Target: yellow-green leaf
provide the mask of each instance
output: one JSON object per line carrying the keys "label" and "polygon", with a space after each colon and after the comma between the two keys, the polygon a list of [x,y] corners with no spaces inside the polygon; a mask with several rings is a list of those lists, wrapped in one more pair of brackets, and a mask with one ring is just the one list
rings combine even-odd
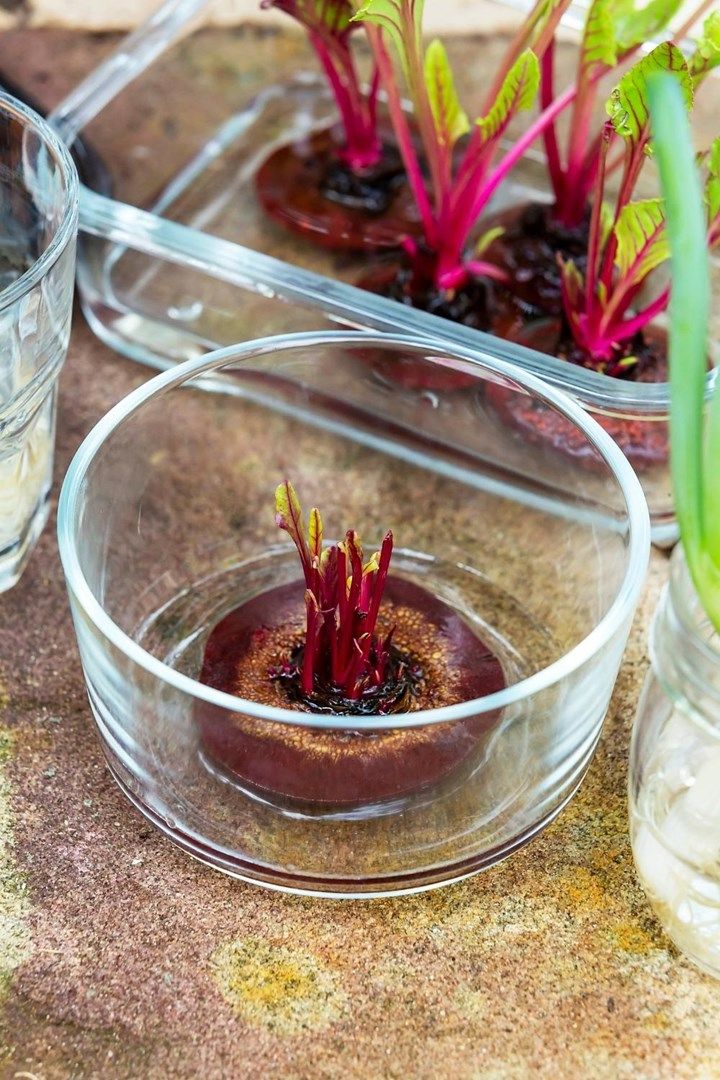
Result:
{"label": "yellow-green leaf", "polygon": [[527,50],[520,55],[507,74],[496,99],[486,116],[476,121],[485,143],[501,135],[516,112],[530,109],[534,103],[540,79],[539,63],[535,54],[531,50]]}
{"label": "yellow-green leaf", "polygon": [[716,176],[720,176],[720,136],[712,142],[708,157],[708,166],[712,174]]}
{"label": "yellow-green leaf", "polygon": [[658,46],[634,65],[621,79],[609,98],[606,108],[616,133],[622,138],[635,141],[640,138],[648,122],[647,81],[657,72],[667,72],[677,79],[686,107],[691,109],[693,98],[693,85],[690,73],[682,53],[676,45],[668,41]]}
{"label": "yellow-green leaf", "polygon": [[379,561],[380,553],[375,551],[363,567],[363,575],[366,575],[375,572],[379,569]]}
{"label": "yellow-green leaf", "polygon": [[706,159],[707,169],[707,178],[705,188],[705,198],[707,206],[708,218],[710,223],[720,216],[720,136],[714,140]]}
{"label": "yellow-green leaf", "polygon": [[352,18],[352,22],[359,21],[369,23],[378,27],[386,33],[393,42],[407,74],[408,50],[406,46],[406,36],[410,31],[414,36],[414,48],[419,51],[422,38],[422,19],[425,0],[366,0]]}
{"label": "yellow-green leaf", "polygon": [[485,231],[478,239],[475,245],[475,255],[479,257],[486,252],[493,242],[504,234],[506,230],[501,226],[495,226]]}
{"label": "yellow-green leaf", "polygon": [[631,48],[657,37],[666,28],[669,21],[682,5],[682,0],[651,0],[641,8],[635,0],[611,0],[611,7],[615,31],[615,37],[619,54],[621,55]]}
{"label": "yellow-green leaf", "polygon": [[312,508],[309,515],[308,536],[308,544],[311,556],[319,558],[322,552],[323,534],[323,525],[320,511],[316,508]]}
{"label": "yellow-green leaf", "polygon": [[579,295],[584,286],[584,279],[582,274],[575,262],[571,259],[565,260],[559,258],[562,279],[572,309],[577,311]]}
{"label": "yellow-green leaf", "polygon": [[324,32],[339,37],[347,32],[355,9],[350,0],[262,0],[261,7],[265,8],[276,7],[290,15],[307,28],[314,31]]}
{"label": "yellow-green leaf", "polygon": [[695,50],[689,61],[689,69],[696,86],[712,69],[720,64],[720,11],[715,11],[704,22],[701,36],[697,41]]}
{"label": "yellow-green leaf", "polygon": [[607,202],[603,201],[600,212],[600,248],[604,248],[606,242],[611,232],[614,221],[614,213],[610,206]]}
{"label": "yellow-green leaf", "polygon": [[582,66],[587,70],[597,65],[610,68],[617,63],[617,49],[615,24],[613,18],[613,0],[593,0],[586,19],[582,42]]}
{"label": "yellow-green leaf", "polygon": [[434,39],[427,48],[424,65],[424,76],[435,127],[439,141],[447,147],[452,148],[458,139],[469,130],[468,118],[462,107],[457,94],[452,72],[445,49],[440,40]]}
{"label": "yellow-green leaf", "polygon": [[629,285],[640,284],[649,273],[669,257],[669,249],[665,225],[665,217],[662,199],[649,199],[627,204],[622,208],[615,229],[617,247],[615,263],[621,276]]}
{"label": "yellow-green leaf", "polygon": [[292,484],[289,480],[277,485],[275,496],[276,524],[288,533],[296,544],[301,552],[305,551],[305,544],[304,531],[302,525],[302,512],[299,500]]}

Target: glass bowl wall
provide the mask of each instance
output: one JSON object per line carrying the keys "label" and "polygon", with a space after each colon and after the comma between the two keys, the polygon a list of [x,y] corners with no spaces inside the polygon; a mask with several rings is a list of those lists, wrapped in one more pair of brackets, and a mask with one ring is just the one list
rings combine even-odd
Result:
{"label": "glass bowl wall", "polygon": [[39,115],[8,95],[0,93],[0,324],[0,592],[16,584],[48,516],[54,454],[57,381],[68,347],[74,288],[75,250],[78,214],[78,182],[75,168],[63,143]]}
{"label": "glass bowl wall", "polygon": [[[87,130],[113,172],[115,199],[152,213],[144,218],[117,204],[85,198],[82,223],[88,232],[81,249],[80,286],[85,312],[95,330],[114,347],[161,368],[213,348],[254,337],[259,324],[272,333],[327,327],[329,322],[391,332],[425,333],[509,359],[570,392],[602,421],[630,423],[641,442],[666,443],[669,397],[667,384],[623,382],[566,363],[352,288],[368,266],[365,255],[334,254],[276,226],[264,216],[254,192],[254,176],[262,162],[279,144],[327,125],[334,117],[332,104],[309,50],[287,20],[289,32],[263,35],[254,29],[197,31],[158,60],[103,111]],[[447,37],[464,103],[480,107],[488,73],[505,48],[502,34],[470,41]],[[657,542],[670,542],[677,537],[666,456],[663,451],[640,470]],[[536,146],[500,191],[494,210],[531,200],[548,200],[546,177]],[[714,138],[719,80],[713,78],[698,96],[695,114],[699,132]],[[556,60],[559,85],[573,75],[575,10]],[[521,14],[498,2],[509,27]],[[283,82],[273,83],[267,72],[287,72]]]}
{"label": "glass bowl wall", "polygon": [[[454,880],[500,860],[537,833],[571,797],[592,759],[648,558],[648,516],[641,488],[623,456],[592,420],[568,399],[532,377],[492,358],[372,334],[310,334],[271,338],[220,351],[158,376],[115,407],[86,439],[66,476],[59,513],[60,546],[90,700],[111,771],[132,802],[171,839],[203,861],[242,878],[280,888],[334,895],[362,895],[410,891]],[[507,687],[484,698],[423,712],[345,718],[249,703],[198,683],[205,643],[213,626],[244,599],[286,582],[297,582],[301,608],[303,588],[294,551],[274,523],[273,490],[286,476],[293,480],[306,507],[320,505],[331,540],[356,526],[369,548],[391,527],[396,538],[393,574],[427,589],[448,605],[501,659]],[[461,769],[397,802],[366,800],[350,811],[259,796],[208,763],[202,738],[208,714],[220,725],[233,716],[286,739],[386,738],[479,725],[485,733]],[[592,453],[593,468],[578,467],[552,449],[523,441],[486,403],[488,387],[500,385],[561,416]],[[431,392],[401,391],[384,378],[391,366],[411,366],[416,373],[462,378],[468,394],[440,399]]]}

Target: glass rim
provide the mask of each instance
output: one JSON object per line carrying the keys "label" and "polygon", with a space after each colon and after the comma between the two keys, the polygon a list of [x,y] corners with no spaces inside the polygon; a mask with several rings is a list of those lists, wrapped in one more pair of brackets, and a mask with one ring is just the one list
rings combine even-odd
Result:
{"label": "glass rim", "polygon": [[77,232],[79,208],[79,190],[80,186],[77,170],[67,147],[50,124],[31,108],[4,91],[0,91],[0,111],[15,117],[20,121],[25,129],[34,131],[55,157],[60,169],[65,190],[65,204],[60,222],[48,246],[24,273],[0,292],[0,311],[23,297],[43,278],[58,259]]}
{"label": "glass rim", "polygon": [[[464,349],[513,364],[579,399],[586,408],[607,415],[637,415],[651,422],[667,422],[670,404],[670,382],[635,382],[585,368],[541,351],[403,304],[399,302],[265,254],[254,249],[121,202],[81,185],[80,231],[110,244],[141,253],[158,262],[167,261],[233,285],[243,291],[263,292],[357,326],[366,326],[366,332],[434,339],[450,351]],[[149,359],[147,351],[135,345],[127,347],[127,356],[156,369],[162,364]],[[718,383],[718,366],[710,365],[704,383],[708,400]],[[86,284],[81,276],[79,289],[87,304]],[[236,280],[238,267],[242,267],[242,284]]]}
{"label": "glass rim", "polygon": [[[266,337],[218,349],[169,368],[132,391],[104,415],[83,440],[68,469],[60,492],[57,525],[59,552],[69,592],[96,630],[126,657],[160,681],[193,698],[230,711],[289,725],[328,729],[374,730],[422,726],[458,720],[503,708],[561,681],[599,651],[632,613],[646,575],[650,548],[650,521],[646,500],[637,476],[619,448],[597,422],[568,395],[512,364],[474,350],[452,348],[431,338],[353,332],[310,331]],[[500,691],[451,706],[387,715],[341,717],[261,705],[210,687],[174,669],[145,650],[113,621],[91,591],[80,564],[75,537],[80,516],[79,504],[87,471],[110,435],[147,402],[172,389],[235,361],[291,348],[360,344],[403,349],[426,355],[429,349],[466,362],[511,380],[560,411],[579,428],[602,457],[623,495],[628,519],[628,547],[624,576],[607,611],[586,636],[546,667]]]}

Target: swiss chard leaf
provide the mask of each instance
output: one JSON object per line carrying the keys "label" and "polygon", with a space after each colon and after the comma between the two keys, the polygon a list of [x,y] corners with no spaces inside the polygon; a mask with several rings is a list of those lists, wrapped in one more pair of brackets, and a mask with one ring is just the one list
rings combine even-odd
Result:
{"label": "swiss chard leaf", "polygon": [[635,0],[610,0],[618,52],[620,55],[640,44],[657,36],[667,25],[669,21],[682,5],[682,0],[652,0],[643,7],[639,7]]}
{"label": "swiss chard leaf", "polygon": [[581,65],[586,71],[596,67],[613,68],[624,54],[660,33],[681,5],[682,0],[652,0],[642,8],[633,0],[593,0],[586,19],[582,43]]}
{"label": "swiss chard leaf", "polygon": [[275,7],[289,14],[308,29],[329,33],[334,36],[340,37],[349,31],[355,9],[350,0],[262,0],[261,7],[265,9]]}
{"label": "swiss chard leaf", "polygon": [[511,67],[492,106],[485,116],[478,119],[476,124],[481,133],[483,142],[487,142],[500,136],[504,131],[516,112],[530,109],[534,103],[540,80],[539,62],[535,54],[530,50],[526,50]]}
{"label": "swiss chard leaf", "polygon": [[696,86],[712,69],[720,64],[720,11],[715,11],[704,22],[701,36],[697,41],[695,50],[690,59],[688,64],[691,75]]}
{"label": "swiss chard leaf", "polygon": [[626,286],[639,285],[649,273],[669,257],[669,248],[667,238],[663,204],[661,199],[650,199],[626,204],[620,212],[615,229],[617,244],[615,263]]}
{"label": "swiss chard leaf", "polygon": [[614,222],[614,213],[610,206],[607,202],[602,202],[600,209],[600,248],[603,249],[612,230]]}
{"label": "swiss chard leaf", "polygon": [[708,211],[708,217],[711,222],[720,215],[720,136],[713,143],[707,156],[707,168],[708,172],[705,190],[705,195]]}
{"label": "swiss chard leaf", "polygon": [[312,558],[320,558],[322,552],[323,534],[323,525],[321,515],[317,508],[312,508],[309,515],[308,536],[308,544],[310,552]]}
{"label": "swiss chard leaf", "polygon": [[[406,76],[408,72],[408,59],[409,51],[420,53],[422,38],[422,22],[424,6],[424,0],[367,0],[353,16],[351,21],[362,21],[378,27],[386,33],[395,46]],[[412,42],[407,41],[408,33],[412,34]]]}
{"label": "swiss chard leaf", "polygon": [[302,516],[302,509],[293,484],[288,480],[278,485],[275,492],[275,519],[277,526],[287,532],[295,544],[301,559],[306,578],[309,579],[311,558],[305,537]]}
{"label": "swiss chard leaf", "polygon": [[592,69],[597,65],[610,68],[616,64],[618,51],[616,30],[613,15],[613,0],[594,0],[589,10],[585,24],[581,49],[581,67],[586,70]]}
{"label": "swiss chard leaf", "polygon": [[438,140],[445,148],[452,148],[458,139],[468,132],[469,128],[468,118],[460,103],[455,86],[452,72],[445,49],[440,40],[436,39],[429,44],[425,56],[424,73],[427,90]]}
{"label": "swiss chard leaf", "polygon": [[680,49],[671,42],[663,42],[640,60],[623,76],[611,95],[607,105],[607,111],[615,131],[621,138],[636,143],[643,138],[649,120],[648,93],[648,81],[660,73],[666,73],[677,81],[686,109],[690,110],[693,100],[693,82],[686,62]]}

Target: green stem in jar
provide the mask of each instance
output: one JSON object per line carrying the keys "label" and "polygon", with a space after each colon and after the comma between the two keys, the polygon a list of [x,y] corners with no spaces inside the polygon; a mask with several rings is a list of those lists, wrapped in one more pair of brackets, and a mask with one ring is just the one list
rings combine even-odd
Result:
{"label": "green stem in jar", "polygon": [[708,350],[708,327],[711,298],[706,215],[687,113],[676,81],[668,75],[659,75],[652,79],[648,91],[654,146],[664,200],[672,279],[669,352],[671,404],[670,423],[672,483],[683,548],[696,589],[706,613],[720,633],[720,392],[714,391],[705,417],[705,391]]}

